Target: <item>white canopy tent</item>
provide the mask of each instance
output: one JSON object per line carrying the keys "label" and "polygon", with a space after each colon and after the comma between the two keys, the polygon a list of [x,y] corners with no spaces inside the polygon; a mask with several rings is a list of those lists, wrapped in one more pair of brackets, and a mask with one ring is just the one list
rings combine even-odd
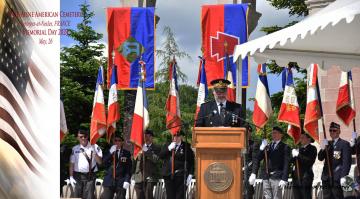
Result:
{"label": "white canopy tent", "polygon": [[268,60],[275,60],[278,65],[283,66],[287,66],[288,62],[297,62],[300,67],[306,68],[312,63],[318,63],[321,68],[326,69],[334,66],[338,66],[343,70],[349,70],[353,67],[360,67],[360,0],[337,0],[328,6],[298,23],[292,26],[276,32],[236,46],[234,52],[234,63],[239,57],[243,58],[247,56],[253,57],[257,63],[264,63]]}

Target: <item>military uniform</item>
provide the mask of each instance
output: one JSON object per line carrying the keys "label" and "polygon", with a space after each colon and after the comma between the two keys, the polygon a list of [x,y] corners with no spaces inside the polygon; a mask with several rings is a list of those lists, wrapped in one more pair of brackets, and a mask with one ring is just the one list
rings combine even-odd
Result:
{"label": "military uniform", "polygon": [[[311,199],[312,197],[312,184],[314,176],[314,174],[312,168],[317,156],[317,151],[316,147],[310,144],[307,145],[302,147],[300,147],[298,156],[292,159],[294,166],[292,171],[293,187],[294,198],[297,199]],[[300,176],[300,180],[298,177],[297,173],[297,169],[299,169]],[[298,162],[299,168],[296,167],[296,159]]]}
{"label": "military uniform", "polygon": [[85,147],[81,145],[77,145],[72,148],[72,153],[70,157],[70,163],[74,164],[73,171],[73,176],[76,181],[75,187],[74,196],[75,197],[86,199],[94,199],[95,197],[94,193],[95,189],[96,172],[98,170],[95,158],[95,153],[100,157],[102,157],[102,152],[99,146],[95,144],[94,146],[89,143]]}
{"label": "military uniform", "polygon": [[[136,194],[138,199],[152,199],[153,197],[153,188],[156,184],[158,176],[159,175],[157,169],[157,164],[159,160],[159,155],[161,148],[158,146],[152,143],[151,145],[147,145],[147,151],[142,153],[144,154],[143,155],[139,155],[134,161],[133,166],[133,178],[135,181],[135,188]],[[145,159],[145,169],[143,163],[144,157]],[[143,181],[143,176],[145,180],[145,182],[143,182]],[[143,174],[143,170],[144,172],[144,177]]]}
{"label": "military uniform", "polygon": [[351,164],[351,151],[350,147],[349,142],[345,141],[338,137],[335,141],[329,141],[328,147],[330,167],[333,175],[333,179],[332,180],[328,174],[328,166],[326,158],[326,153],[324,149],[320,150],[318,154],[318,158],[320,161],[324,161],[324,165],[322,175],[321,177],[322,181],[323,191],[323,195],[324,199],[331,198],[344,198],[342,189],[340,183],[340,178],[347,176],[350,170]]}
{"label": "military uniform", "polygon": [[238,117],[240,116],[241,110],[241,105],[234,102],[228,101],[224,103],[222,103],[223,109],[220,105],[220,103],[218,103],[214,100],[209,102],[201,104],[200,110],[198,115],[198,119],[196,122],[196,126],[199,127],[210,127],[225,126],[238,127],[242,124]]}
{"label": "military uniform", "polygon": [[[123,187],[124,182],[130,182],[131,174],[131,169],[132,165],[130,152],[125,149],[121,148],[112,153],[108,152],[103,159],[103,164],[107,169],[106,174],[104,178],[103,183],[104,190],[102,196],[101,194],[101,199],[113,199],[115,192],[116,194],[116,199],[125,198],[126,191]],[[113,177],[115,172],[115,178]],[[113,170],[115,166],[115,171]]]}
{"label": "military uniform", "polygon": [[[166,194],[168,199],[185,199],[184,190],[184,173],[187,177],[189,174],[193,175],[194,171],[194,153],[191,148],[190,144],[182,141],[179,145],[175,147],[174,168],[174,176],[172,176],[172,152],[168,150],[168,144],[164,145],[159,155],[159,156],[163,161],[163,165],[161,173],[165,181]],[[185,150],[187,153],[186,158],[187,165],[187,171],[184,170],[185,162]]]}
{"label": "military uniform", "polygon": [[245,168],[247,171],[247,176],[245,176],[244,180],[246,189],[245,189],[243,194],[245,199],[252,199],[254,192],[254,187],[251,185],[250,185],[248,181],[251,173],[257,174],[258,172],[258,161],[256,161],[257,156],[259,149],[258,151],[259,146],[255,141],[251,140],[249,140],[248,146],[248,150],[246,156],[246,161]]}
{"label": "military uniform", "polygon": [[268,168],[269,176],[266,171],[265,164],[263,166],[261,170],[261,177],[263,180],[263,189],[265,198],[281,198],[281,190],[278,186],[281,180],[286,181],[288,180],[288,174],[290,159],[290,148],[286,144],[281,141],[276,142],[272,142],[270,146],[265,148],[264,150],[260,150],[257,156],[257,162],[254,166],[255,172],[261,160],[265,159],[265,150],[267,150],[268,160]]}
{"label": "military uniform", "polygon": [[67,147],[67,145],[63,144],[61,144],[60,149],[60,196],[63,196],[62,187],[67,184],[66,183],[65,180],[66,180],[66,176],[68,176],[68,171],[69,171],[66,165],[69,161],[70,156],[72,152],[71,148]]}

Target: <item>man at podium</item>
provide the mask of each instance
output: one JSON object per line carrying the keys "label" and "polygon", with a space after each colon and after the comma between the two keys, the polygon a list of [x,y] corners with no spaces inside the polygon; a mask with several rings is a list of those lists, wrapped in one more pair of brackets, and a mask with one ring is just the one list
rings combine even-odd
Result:
{"label": "man at podium", "polygon": [[230,83],[230,81],[223,79],[217,79],[210,82],[213,87],[213,93],[215,100],[210,101],[202,104],[197,118],[196,125],[198,127],[216,127],[220,126],[233,127],[237,127],[241,126],[240,116],[241,110],[241,105],[237,103],[230,101],[226,100],[228,86]]}

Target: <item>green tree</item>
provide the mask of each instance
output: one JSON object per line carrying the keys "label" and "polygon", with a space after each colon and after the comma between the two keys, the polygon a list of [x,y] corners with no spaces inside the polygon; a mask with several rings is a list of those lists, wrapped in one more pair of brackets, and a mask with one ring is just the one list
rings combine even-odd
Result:
{"label": "green tree", "polygon": [[[163,30],[163,34],[166,36],[165,40],[161,45],[161,49],[156,50],[156,54],[160,59],[160,68],[157,73],[156,77],[158,82],[159,81],[163,81],[168,82],[169,80],[169,65],[174,59],[178,61],[182,59],[183,58],[187,58],[191,60],[191,56],[184,51],[181,51],[181,50],[176,41],[175,35],[174,33],[169,26],[165,26]],[[177,73],[179,80],[183,81],[183,82],[187,80],[187,76],[180,70],[180,66],[178,64],[177,66]]]}
{"label": "green tree", "polygon": [[68,29],[68,36],[73,39],[77,43],[69,47],[62,47],[60,54],[60,71],[61,93],[64,103],[64,107],[66,115],[69,132],[75,133],[81,125],[88,127],[89,125],[92,108],[97,70],[100,65],[104,65],[105,61],[102,55],[102,51],[106,46],[97,42],[102,39],[103,35],[95,32],[91,26],[91,20],[94,16],[94,12],[90,12],[88,3],[80,4],[80,10],[82,14],[83,18],[81,23],[77,24],[77,30]]}

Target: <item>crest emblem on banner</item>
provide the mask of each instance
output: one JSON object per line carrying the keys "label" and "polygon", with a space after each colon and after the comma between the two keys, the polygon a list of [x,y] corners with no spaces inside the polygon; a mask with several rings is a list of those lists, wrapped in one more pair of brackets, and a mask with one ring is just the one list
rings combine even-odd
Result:
{"label": "crest emblem on banner", "polygon": [[132,37],[130,37],[122,43],[117,49],[117,50],[127,61],[131,63],[135,61],[137,58],[141,56],[142,52],[144,52],[145,49],[144,48],[137,40]]}
{"label": "crest emblem on banner", "polygon": [[232,57],[235,46],[238,45],[240,40],[239,37],[233,36],[235,35],[225,34],[227,33],[217,31],[217,33],[216,37],[210,36],[210,43],[211,57],[216,57],[216,58],[218,62],[226,58],[226,54],[228,54],[229,57]]}

